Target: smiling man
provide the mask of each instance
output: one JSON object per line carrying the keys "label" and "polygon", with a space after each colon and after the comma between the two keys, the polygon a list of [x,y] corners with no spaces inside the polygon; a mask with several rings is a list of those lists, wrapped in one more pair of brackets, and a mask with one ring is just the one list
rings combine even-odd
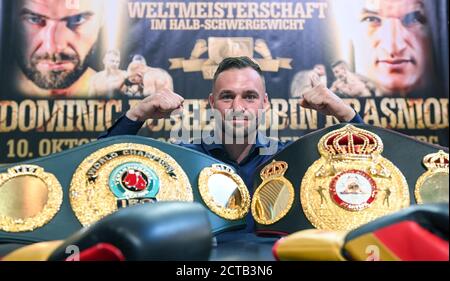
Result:
{"label": "smiling man", "polygon": [[[251,192],[253,185],[253,176],[258,166],[264,164],[276,153],[282,150],[288,143],[276,140],[272,141],[258,132],[259,123],[263,122],[262,113],[268,108],[269,98],[266,92],[265,81],[263,74],[259,66],[248,57],[230,57],[223,60],[219,65],[214,75],[212,92],[209,96],[209,102],[211,107],[215,112],[216,127],[214,141],[203,139],[189,143],[181,143],[180,145],[195,150],[213,157],[233,167],[242,178]],[[169,117],[173,112],[182,108],[184,99],[179,95],[166,89],[145,98],[129,110],[121,117],[100,138],[122,135],[136,134],[147,119],[159,119]],[[310,89],[301,95],[300,105],[306,108],[310,108],[326,115],[332,115],[342,122],[363,123],[362,119],[353,109],[321,83],[319,76],[314,74],[310,76],[311,85]],[[251,231],[253,227],[251,216],[247,215],[247,231]]]}
{"label": "smiling man", "polygon": [[95,71],[88,66],[88,61],[94,50],[101,26],[101,14],[103,0],[81,0],[73,1],[51,0],[20,0],[17,4],[16,15],[20,25],[19,42],[16,55],[18,64],[16,79],[17,87],[23,95],[42,97],[67,96],[87,96],[88,92],[89,82]]}
{"label": "smiling man", "polygon": [[[354,48],[356,72],[367,77],[376,83],[383,96],[394,95],[406,96],[413,91],[425,88],[430,82],[433,68],[430,32],[424,0],[360,0],[350,2],[354,9],[359,9],[355,19],[359,22],[351,27],[356,29],[351,34]],[[340,15],[345,18],[349,15]]]}
{"label": "smiling man", "polygon": [[[209,155],[234,167],[248,187],[252,187],[253,174],[257,166],[266,162],[271,156],[285,147],[287,143],[276,141],[275,149],[266,149],[274,145],[266,137],[259,134],[258,129],[262,114],[269,105],[269,97],[266,91],[264,76],[259,66],[247,57],[231,57],[223,60],[219,65],[214,76],[212,92],[208,97],[211,108],[215,111],[215,117],[216,127],[214,141],[204,140],[198,140],[193,143],[181,143],[181,145]],[[99,138],[121,135],[136,134],[147,119],[159,119],[169,117],[173,112],[182,108],[184,98],[170,90],[166,89],[142,99],[136,106],[130,109],[104,134]],[[311,75],[311,89],[303,93],[300,102],[301,106],[313,109],[323,114],[335,116],[339,120],[343,122],[362,123],[361,117],[347,104],[323,85],[317,75]]]}

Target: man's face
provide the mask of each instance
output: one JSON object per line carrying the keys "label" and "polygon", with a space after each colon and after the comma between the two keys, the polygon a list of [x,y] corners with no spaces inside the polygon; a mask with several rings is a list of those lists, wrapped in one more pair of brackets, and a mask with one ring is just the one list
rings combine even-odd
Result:
{"label": "man's face", "polygon": [[136,84],[141,84],[143,81],[142,75],[139,73],[134,73],[130,75],[129,75],[128,79],[131,83]]}
{"label": "man's face", "polygon": [[[91,54],[99,33],[100,25],[99,13],[101,1],[95,0],[64,1],[60,0],[23,0],[19,9],[21,37],[20,51],[18,61],[21,68],[25,75],[39,87],[46,89],[63,89],[68,87],[78,80],[87,68],[87,58]],[[79,5],[74,6],[66,5],[73,2]]]}
{"label": "man's face", "polygon": [[117,55],[113,53],[109,53],[105,55],[105,61],[104,59],[105,68],[112,69],[114,69],[115,70],[119,68],[120,62],[120,57]]}
{"label": "man's face", "polygon": [[360,24],[358,34],[363,35],[354,39],[356,71],[366,76],[375,82],[386,92],[408,92],[421,85],[423,79],[431,61],[429,57],[430,53],[427,20],[422,0],[366,0],[359,17]]}
{"label": "man's face", "polygon": [[219,111],[222,117],[222,127],[226,134],[232,133],[234,137],[247,137],[253,130],[257,128],[258,117],[258,113],[262,113],[268,104],[268,98],[265,92],[263,80],[259,74],[253,69],[249,67],[241,69],[230,69],[220,73],[213,88],[213,92],[209,99],[211,107]]}
{"label": "man's face", "polygon": [[339,64],[334,67],[333,68],[333,72],[335,77],[339,80],[345,80],[347,76],[347,71],[346,66],[342,64]]}
{"label": "man's face", "polygon": [[326,74],[325,66],[323,65],[315,65],[313,69],[319,76],[322,76]]}
{"label": "man's face", "polygon": [[140,61],[134,61],[130,63],[128,67],[128,80],[133,83],[135,84],[139,84],[143,82],[143,77],[145,73],[147,66]]}

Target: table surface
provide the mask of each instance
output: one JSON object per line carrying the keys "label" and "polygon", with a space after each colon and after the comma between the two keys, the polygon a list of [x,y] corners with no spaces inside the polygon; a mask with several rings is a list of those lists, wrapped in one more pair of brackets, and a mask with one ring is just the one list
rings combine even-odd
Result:
{"label": "table surface", "polygon": [[232,234],[220,238],[222,239],[217,241],[217,245],[214,245],[211,253],[210,260],[213,261],[273,261],[275,260],[272,253],[272,248],[274,244],[279,238],[269,238],[259,237],[251,233],[240,233],[238,234]]}
{"label": "table surface", "polygon": [[[259,237],[251,233],[230,233],[221,236],[220,240],[214,241],[209,261],[273,261],[275,260],[272,254],[272,245],[279,239],[275,238],[267,238]],[[0,244],[0,257],[6,255],[14,250],[24,246],[23,244]]]}

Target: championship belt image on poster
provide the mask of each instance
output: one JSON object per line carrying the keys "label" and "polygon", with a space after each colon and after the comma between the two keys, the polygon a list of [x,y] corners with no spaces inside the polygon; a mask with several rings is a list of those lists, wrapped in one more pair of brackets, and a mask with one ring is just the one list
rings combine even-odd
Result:
{"label": "championship belt image on poster", "polygon": [[121,143],[102,148],[85,159],[77,169],[73,176],[69,191],[70,203],[76,216],[83,226],[90,224],[121,208],[137,204],[161,201],[182,201],[193,202],[193,192],[188,177],[181,167],[170,155],[150,146],[132,143]]}
{"label": "championship belt image on poster", "polygon": [[335,230],[350,230],[367,223],[377,218],[399,210],[410,205],[408,185],[405,178],[399,169],[392,162],[382,157],[383,143],[379,136],[369,131],[357,128],[350,124],[340,129],[331,132],[322,137],[317,145],[321,158],[313,163],[308,169],[301,183],[300,195],[301,205],[308,220],[318,229]]}
{"label": "championship belt image on poster", "polygon": [[[231,57],[247,56],[251,58],[260,65],[262,71],[278,72],[281,68],[286,69],[292,69],[291,62],[292,58],[279,58],[273,59],[270,49],[266,41],[262,39],[255,39],[251,37],[208,37],[208,41],[201,39],[197,39],[191,53],[190,59],[176,58],[170,58],[170,69],[175,69],[182,68],[184,72],[191,72],[202,71],[203,78],[207,80],[213,79],[214,74],[219,64],[224,58]],[[208,58],[199,58],[206,53],[208,54]],[[255,52],[263,58],[255,58]]]}

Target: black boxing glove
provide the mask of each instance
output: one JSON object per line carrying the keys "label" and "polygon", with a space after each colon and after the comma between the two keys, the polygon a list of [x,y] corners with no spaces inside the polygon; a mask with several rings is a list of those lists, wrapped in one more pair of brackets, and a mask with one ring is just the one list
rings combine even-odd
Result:
{"label": "black boxing glove", "polygon": [[[211,227],[206,211],[202,205],[197,203],[175,202],[159,202],[152,204],[146,204],[122,209],[85,228],[71,236],[51,254],[48,260],[64,260],[68,259],[77,260],[165,260],[208,260],[211,251],[212,243]],[[66,249],[79,249],[79,256],[75,255]]]}

